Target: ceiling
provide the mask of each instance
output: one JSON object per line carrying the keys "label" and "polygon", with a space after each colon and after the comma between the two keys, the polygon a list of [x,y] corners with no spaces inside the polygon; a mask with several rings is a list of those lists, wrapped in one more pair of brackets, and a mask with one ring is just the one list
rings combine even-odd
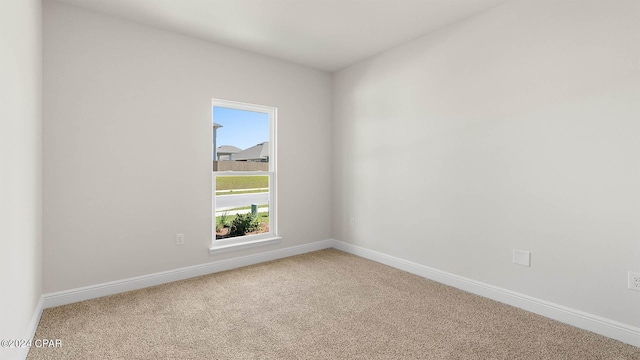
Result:
{"label": "ceiling", "polygon": [[174,32],[257,53],[322,70],[331,72],[345,67],[439,28],[495,6],[506,0],[57,0],[61,2]]}

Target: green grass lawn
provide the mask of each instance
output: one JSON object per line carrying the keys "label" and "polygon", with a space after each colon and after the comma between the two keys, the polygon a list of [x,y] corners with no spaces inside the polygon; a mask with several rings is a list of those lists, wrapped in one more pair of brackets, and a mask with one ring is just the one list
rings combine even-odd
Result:
{"label": "green grass lawn", "polygon": [[216,192],[216,196],[235,195],[243,194],[260,193],[268,192],[269,190],[268,189],[262,190],[250,190],[248,191],[240,189],[240,190],[219,191]]}
{"label": "green grass lawn", "polygon": [[268,180],[268,176],[217,176],[216,179],[216,191],[223,190],[239,190],[246,189],[265,188],[269,188]]}
{"label": "green grass lawn", "polygon": [[[232,211],[241,210],[246,210],[251,209],[251,206],[245,206],[243,207],[239,207],[225,210],[223,211],[228,211],[228,212]],[[261,204],[263,205],[258,205],[258,208],[268,208],[269,205],[267,204]]]}

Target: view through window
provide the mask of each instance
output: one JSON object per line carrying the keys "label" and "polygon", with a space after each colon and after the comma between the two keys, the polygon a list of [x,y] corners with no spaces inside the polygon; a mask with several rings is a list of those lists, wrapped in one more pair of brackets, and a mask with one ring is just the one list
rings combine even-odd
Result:
{"label": "view through window", "polygon": [[267,238],[276,236],[275,203],[275,108],[220,100],[213,100],[213,175],[215,191],[214,200],[214,214],[215,238],[217,244],[230,244]]}

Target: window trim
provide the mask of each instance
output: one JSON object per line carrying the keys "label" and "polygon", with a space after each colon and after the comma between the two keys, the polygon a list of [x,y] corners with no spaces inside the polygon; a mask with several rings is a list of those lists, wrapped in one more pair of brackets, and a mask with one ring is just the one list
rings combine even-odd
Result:
{"label": "window trim", "polygon": [[[211,118],[215,122],[213,118],[213,107],[221,107],[262,113],[266,113],[269,117],[269,171],[263,171],[211,171],[211,187],[212,191],[211,200],[211,204],[212,214],[211,219],[212,237],[210,250],[210,254],[218,253],[275,243],[279,242],[281,238],[278,237],[277,216],[277,140],[276,136],[277,116],[277,108],[275,107],[218,99],[213,98],[211,108]],[[217,176],[238,176],[236,175],[257,176],[269,176],[269,233],[250,235],[219,240],[215,240],[216,215],[215,205],[216,179]],[[213,159],[213,148],[210,154],[212,159],[209,163],[210,170]],[[213,147],[213,133],[211,132],[211,143]]]}

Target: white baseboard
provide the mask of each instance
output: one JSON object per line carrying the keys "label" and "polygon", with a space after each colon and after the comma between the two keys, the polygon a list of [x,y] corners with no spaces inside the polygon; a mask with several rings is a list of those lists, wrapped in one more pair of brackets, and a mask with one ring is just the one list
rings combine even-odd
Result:
{"label": "white baseboard", "polygon": [[513,306],[589,331],[635,346],[640,348],[640,328],[632,326],[560,305],[467,278],[375,251],[337,240],[332,243],[334,248],[408,272],[472,293]]}
{"label": "white baseboard", "polygon": [[522,294],[443,271],[337,240],[330,239],[302,245],[188,267],[142,276],[43,295],[31,321],[27,338],[33,337],[43,309],[96,298],[218,272],[255,264],[333,247],[337,249],[405,271],[491,299],[513,306],[617,340],[640,347],[640,328],[632,326]]}
{"label": "white baseboard", "polygon": [[44,308],[48,308],[130,291],[194,277],[232,269],[278,259],[333,247],[333,240],[324,240],[311,243],[256,254],[218,261],[141,276],[115,281],[47,294],[43,295],[44,299]]}
{"label": "white baseboard", "polygon": [[[44,297],[40,296],[38,303],[37,303],[25,334],[21,339],[29,339],[33,340],[36,331],[42,315],[44,302]],[[26,359],[30,348],[28,347],[20,347],[17,355],[17,359]]]}

